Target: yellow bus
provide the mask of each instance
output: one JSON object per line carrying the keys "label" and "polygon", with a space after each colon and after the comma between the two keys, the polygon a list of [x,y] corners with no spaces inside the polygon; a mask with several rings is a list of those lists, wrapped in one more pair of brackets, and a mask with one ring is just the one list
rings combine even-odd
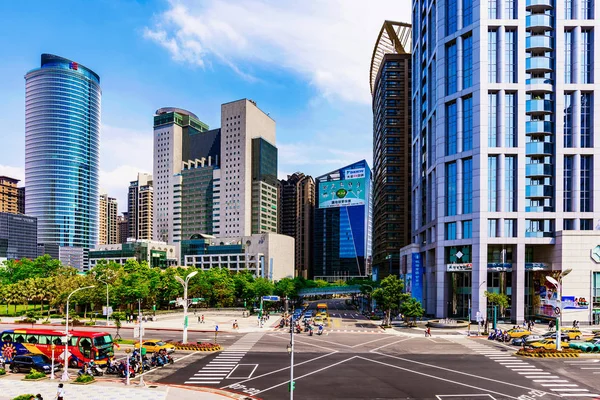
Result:
{"label": "yellow bus", "polygon": [[322,317],[324,321],[328,319],[328,311],[327,304],[325,303],[318,303],[317,306],[317,315]]}

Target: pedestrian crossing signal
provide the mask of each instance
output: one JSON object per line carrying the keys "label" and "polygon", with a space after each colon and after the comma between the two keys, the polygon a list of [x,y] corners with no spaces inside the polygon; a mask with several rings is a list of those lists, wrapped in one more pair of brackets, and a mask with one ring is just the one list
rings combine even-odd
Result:
{"label": "pedestrian crossing signal", "polygon": [[292,381],[288,383],[288,391],[290,391],[290,392],[294,390],[295,390],[295,381]]}

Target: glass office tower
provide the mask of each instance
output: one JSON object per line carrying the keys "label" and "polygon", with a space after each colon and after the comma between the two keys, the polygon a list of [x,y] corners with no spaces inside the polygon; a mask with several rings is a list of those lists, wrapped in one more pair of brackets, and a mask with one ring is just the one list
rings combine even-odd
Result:
{"label": "glass office tower", "polygon": [[[596,56],[594,36],[600,26],[593,0],[485,0],[413,0],[413,77],[413,141],[412,212],[413,244],[418,245],[424,271],[424,301],[428,313],[441,317],[474,317],[478,312],[489,315],[484,291],[503,293],[509,297],[510,306],[500,311],[500,317],[517,322],[532,318],[553,319],[560,300],[567,307],[569,320],[593,321],[600,310],[600,298],[595,276],[600,273],[600,256],[593,258],[599,241],[600,200],[596,194],[600,154],[596,142],[598,106],[598,78],[594,74]],[[556,277],[568,270],[572,270],[563,280],[563,298],[559,298],[546,276]]]}
{"label": "glass office tower", "polygon": [[63,246],[92,248],[98,241],[99,167],[99,144],[101,92],[99,76],[91,70],[73,61],[50,54],[42,54],[40,67],[26,74],[26,135],[25,158],[26,193],[26,213],[38,219],[38,243],[53,243]]}

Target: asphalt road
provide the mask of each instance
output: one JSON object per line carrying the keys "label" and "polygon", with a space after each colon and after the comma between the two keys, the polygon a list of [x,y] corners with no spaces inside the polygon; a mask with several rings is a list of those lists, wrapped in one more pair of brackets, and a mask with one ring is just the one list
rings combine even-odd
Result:
{"label": "asphalt road", "polygon": [[[600,364],[560,364],[563,369],[544,364],[544,360],[534,362],[515,357],[516,348],[484,340],[462,337],[413,337],[381,332],[377,325],[346,308],[344,302],[335,300],[328,304],[332,327],[338,322],[341,330],[355,328],[357,323],[370,326],[353,332],[337,332],[335,328],[328,328],[324,336],[295,335],[294,369],[295,397],[299,399],[470,399],[509,399],[530,400],[538,398],[593,398],[600,390],[592,380],[597,380]],[[175,384],[209,386],[231,389],[265,400],[289,398],[290,358],[286,348],[290,340],[289,331],[277,330],[270,332],[249,333],[235,338],[225,351],[197,359],[193,356],[187,357],[173,373],[163,374],[154,381]],[[574,377],[572,371],[577,367],[584,373]]]}

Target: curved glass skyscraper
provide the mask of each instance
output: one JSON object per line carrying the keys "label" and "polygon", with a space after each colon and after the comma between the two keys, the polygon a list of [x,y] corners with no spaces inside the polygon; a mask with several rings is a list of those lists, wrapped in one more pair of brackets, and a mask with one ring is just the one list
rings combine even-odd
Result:
{"label": "curved glass skyscraper", "polygon": [[25,153],[26,197],[26,214],[38,217],[38,243],[55,243],[61,246],[67,246],[91,248],[96,244],[98,236],[99,166],[99,142],[101,93],[99,76],[91,70],[68,59],[44,53],[41,57],[41,67],[28,72],[26,76],[26,142]]}

